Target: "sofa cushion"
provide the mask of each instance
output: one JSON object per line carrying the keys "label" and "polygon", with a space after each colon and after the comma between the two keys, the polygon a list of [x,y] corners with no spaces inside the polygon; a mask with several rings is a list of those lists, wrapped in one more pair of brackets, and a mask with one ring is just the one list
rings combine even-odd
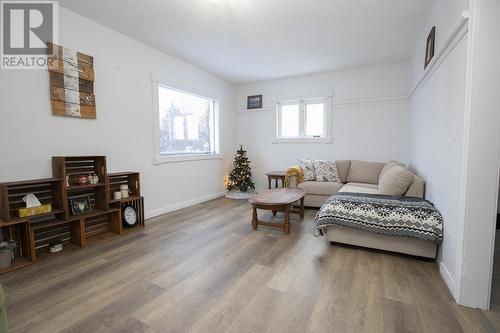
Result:
{"label": "sofa cushion", "polygon": [[334,194],[338,192],[343,185],[342,183],[330,182],[305,181],[305,182],[300,183],[297,187],[305,190],[307,194],[320,195],[329,196]]}
{"label": "sofa cushion", "polygon": [[380,178],[379,189],[382,194],[391,195],[402,195],[406,192],[413,181],[413,174],[409,170],[402,166],[396,164],[386,170]]}
{"label": "sofa cushion", "polygon": [[359,183],[352,182],[345,184],[338,192],[357,193],[379,194],[381,194],[379,190],[378,189],[377,185],[365,183]]}
{"label": "sofa cushion", "polygon": [[299,165],[302,169],[304,174],[304,181],[312,181],[316,180],[316,176],[314,167],[313,162],[313,160],[309,159],[299,159],[298,161]]}
{"label": "sofa cushion", "polygon": [[335,162],[328,161],[322,160],[313,160],[313,163],[316,175],[316,181],[323,182],[334,182],[341,183]]}
{"label": "sofa cushion", "polygon": [[349,160],[337,160],[336,163],[337,168],[338,172],[341,182],[346,183],[347,181],[347,176],[348,174],[351,161]]}
{"label": "sofa cushion", "polygon": [[367,183],[372,184],[378,184],[379,176],[384,165],[384,163],[372,162],[361,161],[357,161],[353,160],[351,162],[347,178],[347,182]]}
{"label": "sofa cushion", "polygon": [[382,169],[379,176],[379,183],[382,176],[385,172],[386,171],[391,168],[391,167],[395,165],[399,165],[403,167],[405,167],[405,165],[400,162],[394,160],[390,160],[392,161],[387,162]]}

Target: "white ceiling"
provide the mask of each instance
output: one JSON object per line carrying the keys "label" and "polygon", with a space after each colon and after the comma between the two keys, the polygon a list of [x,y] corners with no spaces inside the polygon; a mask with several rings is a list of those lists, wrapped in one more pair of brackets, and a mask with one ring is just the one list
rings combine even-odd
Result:
{"label": "white ceiling", "polygon": [[170,54],[235,83],[239,83],[272,79],[339,69],[403,62],[409,60],[420,32],[435,0],[141,0],[59,0],[60,4],[69,9],[164,52]]}

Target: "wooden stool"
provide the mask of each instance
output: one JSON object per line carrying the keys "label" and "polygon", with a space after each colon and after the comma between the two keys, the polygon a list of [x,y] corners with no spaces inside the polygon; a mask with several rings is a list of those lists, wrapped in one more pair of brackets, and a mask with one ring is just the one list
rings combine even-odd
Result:
{"label": "wooden stool", "polygon": [[272,181],[274,178],[275,182],[275,188],[277,188],[280,186],[279,185],[278,181],[281,180],[281,187],[285,187],[285,180],[286,172],[284,171],[271,171],[266,174],[268,178],[268,189],[271,189],[272,187]]}

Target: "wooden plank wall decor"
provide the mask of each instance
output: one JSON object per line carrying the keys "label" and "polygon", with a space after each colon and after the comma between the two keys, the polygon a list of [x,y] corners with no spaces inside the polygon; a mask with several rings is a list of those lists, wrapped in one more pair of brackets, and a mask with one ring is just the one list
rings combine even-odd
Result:
{"label": "wooden plank wall decor", "polygon": [[48,42],[48,55],[49,53],[48,69],[50,73],[50,92],[52,108],[52,114],[60,116],[65,116],[94,119],[96,118],[96,107],[94,91],[94,80],[93,57],[82,53],[73,51]]}

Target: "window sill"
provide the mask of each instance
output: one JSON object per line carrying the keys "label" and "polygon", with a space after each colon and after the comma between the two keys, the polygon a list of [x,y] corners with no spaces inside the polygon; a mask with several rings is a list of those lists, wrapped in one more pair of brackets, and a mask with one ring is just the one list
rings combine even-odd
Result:
{"label": "window sill", "polygon": [[158,165],[166,163],[171,163],[189,161],[209,160],[212,159],[221,159],[223,158],[223,154],[187,154],[185,155],[178,155],[164,156],[156,157],[154,160],[154,165]]}
{"label": "window sill", "polygon": [[333,141],[331,137],[326,137],[322,138],[274,138],[273,143],[272,141],[273,144],[286,143],[318,143],[329,144]]}

